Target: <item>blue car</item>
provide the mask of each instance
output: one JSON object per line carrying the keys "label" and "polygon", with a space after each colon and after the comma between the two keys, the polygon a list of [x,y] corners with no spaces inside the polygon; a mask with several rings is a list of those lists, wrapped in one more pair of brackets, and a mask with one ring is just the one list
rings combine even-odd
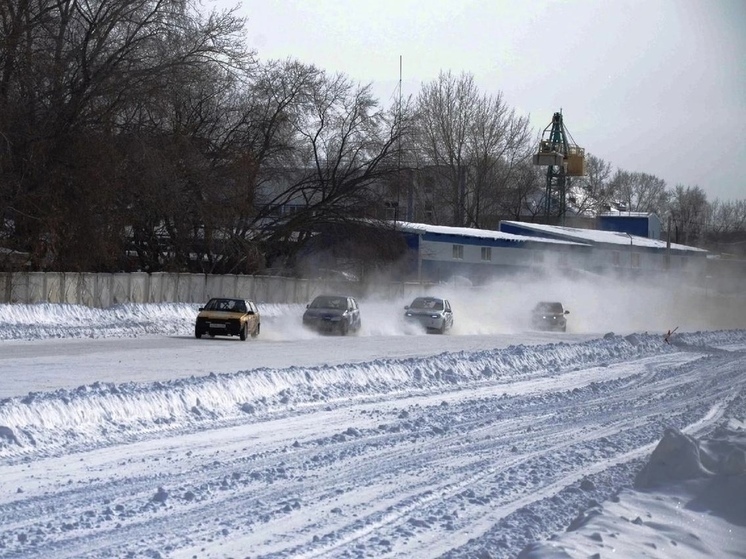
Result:
{"label": "blue car", "polygon": [[305,327],[321,332],[345,335],[349,332],[357,332],[361,327],[361,316],[359,306],[355,298],[347,296],[325,295],[319,295],[307,307],[302,320]]}

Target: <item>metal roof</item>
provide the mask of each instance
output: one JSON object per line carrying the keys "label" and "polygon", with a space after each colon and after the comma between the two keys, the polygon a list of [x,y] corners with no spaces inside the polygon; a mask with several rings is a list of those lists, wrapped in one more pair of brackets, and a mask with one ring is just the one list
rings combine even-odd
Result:
{"label": "metal roof", "polygon": [[397,221],[394,224],[397,230],[409,233],[428,234],[450,236],[457,236],[474,239],[474,238],[513,242],[518,243],[536,243],[556,245],[575,246],[587,246],[587,243],[578,242],[567,240],[554,239],[508,233],[500,231],[486,230],[462,227],[456,227]]}
{"label": "metal roof", "polygon": [[[505,224],[512,227],[526,230],[538,234],[551,235],[569,241],[588,244],[609,244],[661,249],[667,249],[667,241],[636,236],[621,232],[583,229],[515,221],[502,221],[501,226]],[[695,253],[708,254],[706,250],[679,244],[671,243],[670,249]]]}

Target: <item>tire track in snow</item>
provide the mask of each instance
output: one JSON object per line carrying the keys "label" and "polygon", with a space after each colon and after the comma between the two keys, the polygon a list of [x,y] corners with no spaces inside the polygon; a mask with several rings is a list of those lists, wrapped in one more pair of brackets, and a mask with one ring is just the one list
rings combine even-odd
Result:
{"label": "tire track in snow", "polygon": [[[648,444],[655,440],[659,418],[667,413],[684,421],[705,416],[707,400],[720,399],[733,385],[726,370],[704,380],[686,374],[686,366],[671,369],[661,365],[659,370],[602,383],[573,392],[574,383],[561,383],[572,374],[559,374],[557,387],[545,380],[544,389],[499,398],[503,385],[494,387],[494,398],[485,397],[484,386],[412,396],[406,400],[351,403],[351,410],[367,410],[361,426],[362,415],[341,417],[320,437],[313,434],[293,448],[291,438],[276,437],[273,448],[253,456],[219,456],[211,463],[207,450],[183,472],[171,472],[183,466],[180,460],[159,465],[150,461],[153,473],[140,479],[118,479],[112,469],[113,483],[123,495],[129,487],[132,501],[144,508],[117,528],[94,516],[89,524],[52,534],[34,550],[11,545],[0,547],[0,556],[44,556],[54,549],[55,556],[79,556],[82,549],[91,557],[123,556],[128,551],[142,552],[152,548],[177,556],[188,552],[191,540],[197,547],[210,540],[248,542],[241,533],[285,524],[290,539],[268,545],[251,539],[264,556],[289,557],[297,553],[320,557],[355,556],[361,549],[379,556],[404,556],[413,549],[426,550],[434,531],[450,521],[452,528],[437,533],[455,544],[482,531],[478,538],[490,542],[489,525],[484,531],[477,521],[496,506],[506,514],[491,517],[494,524],[533,504],[532,493],[546,491],[545,499],[577,482],[578,471],[594,463],[602,470],[613,464],[615,459],[589,456],[580,467],[578,461],[557,462],[557,458],[576,447],[596,452],[609,446],[596,441],[617,436],[634,450],[641,428],[649,417]],[[44,528],[52,518],[77,518],[77,507],[87,499],[99,504],[113,496],[104,471],[92,470],[86,488],[62,492],[52,501],[41,498],[29,508],[59,507],[52,517],[42,512],[34,526],[3,526],[0,541],[7,542],[21,534]],[[196,488],[204,483],[204,499],[145,506],[158,484]],[[370,428],[372,408],[393,419],[407,402],[408,422],[414,429],[397,433]],[[242,468],[261,471],[280,460],[285,463],[286,475],[232,483],[221,489],[223,480]],[[329,512],[338,497],[359,505],[358,514],[371,513],[353,520]],[[524,490],[479,500],[497,483],[514,484],[515,480],[527,482]],[[373,502],[355,501],[356,482],[361,478],[378,491]],[[328,413],[318,409],[285,418],[290,421],[322,422]],[[556,480],[545,475],[530,476],[532,467],[542,474],[542,461],[565,468]],[[520,450],[515,457],[505,447],[523,437],[533,451]],[[356,426],[362,435],[333,440],[345,425]],[[421,479],[417,474],[431,467],[447,477]],[[470,461],[459,459],[459,467],[448,467],[449,456],[467,454]],[[184,532],[183,549],[166,549],[175,544],[173,534]],[[434,432],[431,427],[449,421],[453,424],[443,433]],[[603,406],[607,413],[620,414],[617,420],[602,421]],[[394,482],[406,476],[408,483],[403,494]],[[711,364],[723,368],[728,356],[711,359]],[[623,410],[625,400],[635,401],[640,409]],[[553,427],[547,417],[557,416],[561,427]],[[501,463],[488,471],[485,466],[498,458]],[[504,483],[492,479],[505,472]],[[462,516],[450,514],[464,505]],[[153,537],[154,526],[165,535]],[[619,390],[635,390],[633,398]],[[689,403],[675,399],[688,394]],[[303,523],[301,516],[318,517]],[[613,456],[625,456],[623,447]],[[119,536],[125,544],[111,543]],[[614,365],[603,369],[613,374]],[[603,424],[595,432],[589,427]]]}

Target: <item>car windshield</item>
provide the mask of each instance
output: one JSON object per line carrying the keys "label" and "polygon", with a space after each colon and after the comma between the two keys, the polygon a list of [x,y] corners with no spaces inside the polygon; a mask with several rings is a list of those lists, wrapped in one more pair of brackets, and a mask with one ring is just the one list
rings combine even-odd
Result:
{"label": "car windshield", "polygon": [[417,309],[440,310],[444,310],[443,301],[439,299],[431,298],[416,298],[410,306],[410,308]]}
{"label": "car windshield", "polygon": [[320,296],[316,297],[310,305],[310,308],[341,309],[345,309],[347,306],[347,301],[345,297],[331,296]]}
{"label": "car windshield", "polygon": [[223,311],[242,312],[246,312],[246,306],[244,300],[226,299],[211,299],[204,308],[207,310]]}
{"label": "car windshield", "polygon": [[544,302],[537,305],[535,311],[543,313],[563,313],[563,308],[561,303],[557,302]]}

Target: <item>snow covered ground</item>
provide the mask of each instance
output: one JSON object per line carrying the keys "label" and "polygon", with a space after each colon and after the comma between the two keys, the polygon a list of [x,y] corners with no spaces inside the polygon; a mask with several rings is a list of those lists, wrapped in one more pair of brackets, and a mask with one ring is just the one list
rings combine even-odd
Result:
{"label": "snow covered ground", "polygon": [[126,305],[100,310],[67,305],[0,305],[0,557],[347,558],[370,557],[431,558],[746,557],[746,329],[698,330],[689,323],[666,345],[659,329],[648,332],[631,322],[615,333],[588,327],[574,312],[568,334],[531,332],[513,320],[513,328],[463,315],[450,335],[434,336],[408,330],[396,321],[400,303],[366,302],[362,334],[353,337],[317,336],[298,327],[302,305],[262,306],[262,335],[254,340],[192,338],[195,305]]}

